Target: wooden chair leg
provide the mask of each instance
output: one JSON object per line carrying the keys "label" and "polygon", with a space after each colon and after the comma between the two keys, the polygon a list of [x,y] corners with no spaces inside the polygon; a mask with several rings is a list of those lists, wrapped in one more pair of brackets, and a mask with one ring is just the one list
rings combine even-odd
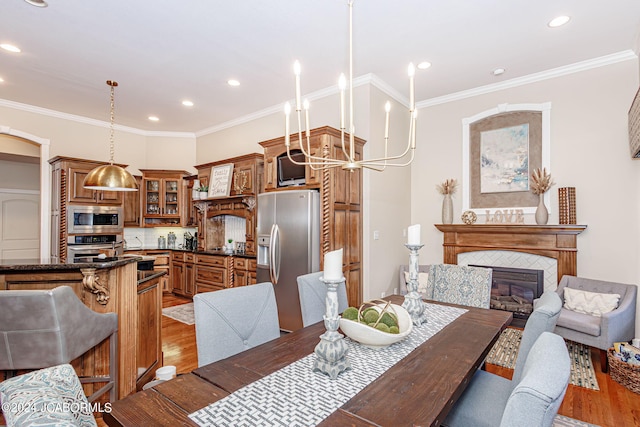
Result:
{"label": "wooden chair leg", "polygon": [[605,350],[600,349],[600,357],[601,369],[603,373],[607,373],[608,371],[608,364],[607,351]]}

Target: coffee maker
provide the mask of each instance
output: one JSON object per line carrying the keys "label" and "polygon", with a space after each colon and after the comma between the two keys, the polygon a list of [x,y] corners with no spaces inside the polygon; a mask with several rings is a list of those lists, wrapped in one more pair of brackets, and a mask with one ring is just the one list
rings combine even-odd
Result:
{"label": "coffee maker", "polygon": [[197,242],[196,237],[191,234],[190,232],[186,232],[184,235],[184,249],[187,250],[195,251],[197,248]]}

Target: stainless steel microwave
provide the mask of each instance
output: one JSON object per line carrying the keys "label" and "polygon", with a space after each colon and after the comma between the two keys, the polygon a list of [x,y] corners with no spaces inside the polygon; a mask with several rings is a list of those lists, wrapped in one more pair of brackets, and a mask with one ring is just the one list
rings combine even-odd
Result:
{"label": "stainless steel microwave", "polygon": [[123,233],[123,208],[115,206],[108,206],[70,205],[67,210],[67,231],[69,234],[88,233]]}

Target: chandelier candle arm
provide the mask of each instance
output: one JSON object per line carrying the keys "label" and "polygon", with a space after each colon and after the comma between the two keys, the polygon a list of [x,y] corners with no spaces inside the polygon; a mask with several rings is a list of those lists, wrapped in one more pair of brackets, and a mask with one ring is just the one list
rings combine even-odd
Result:
{"label": "chandelier candle arm", "polygon": [[[349,14],[349,81],[347,82],[344,73],[340,75],[338,83],[340,102],[340,116],[341,146],[345,159],[320,157],[311,155],[309,105],[307,100],[301,106],[301,66],[299,61],[294,61],[295,89],[295,105],[298,122],[298,140],[302,153],[305,158],[303,162],[292,159],[290,152],[290,117],[291,107],[288,102],[285,106],[285,144],[289,160],[295,164],[308,166],[313,170],[323,170],[340,167],[344,170],[352,171],[364,168],[376,171],[382,171],[388,166],[403,167],[413,163],[416,145],[416,124],[417,112],[415,108],[415,66],[411,62],[408,67],[409,89],[409,111],[410,115],[409,136],[406,148],[401,154],[389,156],[389,138],[390,102],[385,103],[384,156],[379,158],[356,160],[355,145],[353,65],[353,6],[354,0],[348,0]],[[410,157],[406,162],[398,163],[389,163],[404,157],[411,151]],[[349,124],[346,123],[346,111],[347,107],[349,111]],[[349,97],[348,106],[346,104],[346,98],[347,84]],[[306,137],[306,144],[303,140],[303,132]],[[304,122],[302,116],[302,110],[304,110]],[[348,143],[345,133],[348,132]]]}

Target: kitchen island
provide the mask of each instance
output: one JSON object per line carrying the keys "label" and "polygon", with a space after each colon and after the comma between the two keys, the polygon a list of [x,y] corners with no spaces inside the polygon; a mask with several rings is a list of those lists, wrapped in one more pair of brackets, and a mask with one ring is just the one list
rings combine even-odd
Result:
{"label": "kitchen island", "polygon": [[[0,290],[18,290],[51,289],[60,286],[70,286],[81,301],[92,310],[102,313],[113,312],[118,314],[118,399],[123,398],[139,389],[152,378],[156,368],[162,364],[161,329],[161,302],[162,290],[158,285],[159,279],[165,272],[137,271],[137,262],[141,258],[134,256],[106,258],[81,258],[70,264],[47,259],[15,260],[0,260]],[[107,340],[71,362],[79,376],[86,375],[100,375],[108,372],[109,360],[109,342]],[[84,385],[86,394],[90,394],[101,387],[102,383]],[[25,316],[35,314],[25,312]]]}

